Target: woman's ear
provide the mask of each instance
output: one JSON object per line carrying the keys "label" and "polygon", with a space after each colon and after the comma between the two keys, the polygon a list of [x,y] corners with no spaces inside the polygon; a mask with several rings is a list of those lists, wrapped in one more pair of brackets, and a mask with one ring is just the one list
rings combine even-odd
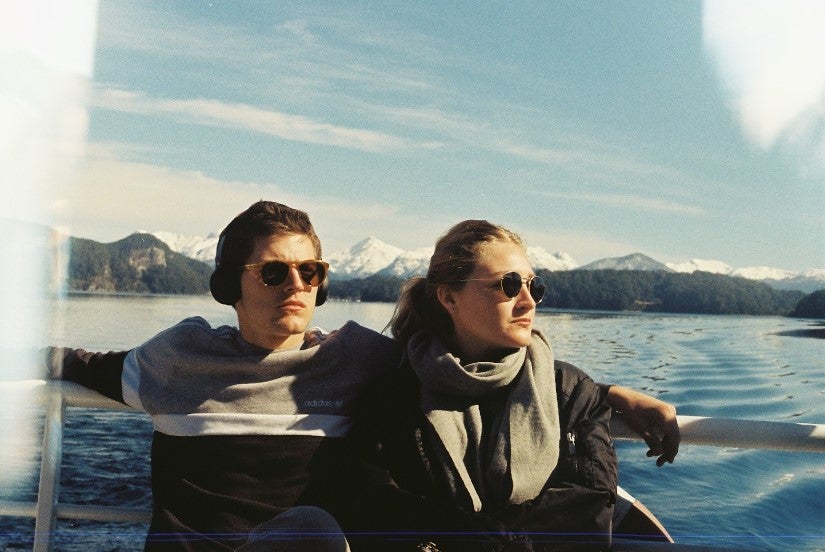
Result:
{"label": "woman's ear", "polygon": [[448,286],[444,285],[439,285],[436,290],[436,294],[439,302],[446,311],[451,314],[454,312],[455,305],[455,301],[453,295],[452,289]]}

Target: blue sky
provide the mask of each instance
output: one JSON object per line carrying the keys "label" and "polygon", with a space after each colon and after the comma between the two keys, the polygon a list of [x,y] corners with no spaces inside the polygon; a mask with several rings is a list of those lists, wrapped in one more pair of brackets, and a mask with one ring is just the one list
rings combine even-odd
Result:
{"label": "blue sky", "polygon": [[487,218],[520,232],[530,244],[567,252],[580,263],[640,251],[662,261],[717,259],[734,266],[770,266],[793,270],[825,267],[825,70],[820,59],[825,43],[818,28],[825,10],[819,2],[543,2],[253,2],[203,1],[143,2],[99,0],[84,161],[51,193],[47,217],[76,236],[111,242],[139,229],[202,234],[220,230],[230,218],[261,197],[308,210],[329,254],[371,235],[405,249],[430,245],[451,224],[465,218]]}

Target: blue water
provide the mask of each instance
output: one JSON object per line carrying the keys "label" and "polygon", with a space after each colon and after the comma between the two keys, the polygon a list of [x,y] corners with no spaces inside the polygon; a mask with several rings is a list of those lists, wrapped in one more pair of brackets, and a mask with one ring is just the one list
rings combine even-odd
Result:
{"label": "blue water", "polygon": [[[571,359],[598,379],[630,386],[676,404],[680,414],[825,424],[825,340],[776,334],[807,327],[807,322],[771,317],[700,316],[556,313],[543,316],[541,325],[551,336],[559,358]],[[620,462],[620,484],[654,511],[679,543],[751,547],[768,550],[825,550],[825,454],[746,450],[699,446],[683,446],[675,464],[656,469],[643,455],[644,445],[631,442],[617,442]]]}
{"label": "blue water", "polygon": [[[774,317],[713,316],[564,312],[541,312],[537,325],[549,336],[559,358],[573,362],[599,381],[628,385],[676,404],[680,414],[815,423],[825,423],[825,340],[778,334],[808,328],[808,322]],[[756,550],[825,551],[825,454],[784,452],[683,445],[675,463],[658,469],[645,455],[642,443],[618,440],[621,485],[653,510],[679,543],[745,547]],[[123,412],[74,409],[66,424],[60,502],[148,506],[150,424],[144,416]],[[198,313],[216,324],[234,322],[233,311],[205,297],[112,297],[78,296],[48,308],[54,315],[38,344],[64,344],[99,350],[130,348],[186,316]],[[98,550],[141,551],[145,526],[60,520],[57,525],[55,550],[80,551]],[[392,312],[392,305],[330,302],[317,311],[316,322],[329,330],[350,318],[381,331]],[[25,460],[37,454],[37,436],[11,456],[28,469],[0,491],[1,499],[34,500],[38,465]],[[31,549],[33,519],[0,517],[0,550]]]}

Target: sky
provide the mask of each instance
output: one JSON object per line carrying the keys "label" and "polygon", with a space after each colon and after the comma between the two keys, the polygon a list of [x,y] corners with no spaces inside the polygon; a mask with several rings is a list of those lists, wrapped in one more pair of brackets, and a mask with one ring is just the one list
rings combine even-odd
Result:
{"label": "sky", "polygon": [[[798,271],[825,266],[825,42],[817,23],[825,19],[825,2],[740,0],[611,2],[535,1],[299,2],[78,0],[73,11],[44,0],[47,8],[29,13],[40,32],[26,44],[30,55],[50,62],[60,76],[60,95],[43,91],[23,100],[49,106],[40,119],[17,107],[3,108],[21,121],[57,122],[61,133],[47,151],[61,162],[44,167],[40,157],[27,163],[47,186],[27,201],[37,206],[25,215],[76,236],[109,243],[138,230],[204,235],[220,231],[231,218],[261,197],[309,211],[328,255],[371,235],[406,250],[430,245],[455,222],[482,217],[520,232],[528,244],[568,253],[581,264],[640,251],[664,263],[713,258],[735,267],[767,266]],[[8,156],[32,157],[22,146],[14,143]],[[21,169],[5,161],[6,183]],[[76,29],[71,37],[52,32],[65,26]]]}

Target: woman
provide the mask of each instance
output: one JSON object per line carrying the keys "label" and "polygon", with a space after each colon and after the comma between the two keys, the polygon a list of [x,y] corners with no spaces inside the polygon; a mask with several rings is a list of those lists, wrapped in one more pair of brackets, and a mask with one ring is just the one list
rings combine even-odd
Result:
{"label": "woman", "polygon": [[616,490],[616,460],[609,434],[610,409],[603,392],[586,374],[569,364],[555,360],[546,338],[533,327],[536,306],[544,296],[544,283],[532,272],[522,240],[509,230],[482,220],[468,220],[455,225],[437,243],[426,278],[412,280],[405,286],[390,326],[406,352],[399,372],[381,386],[369,402],[368,424],[357,429],[357,436],[389,474],[376,480],[361,496],[348,521],[353,549],[452,550],[514,550],[607,549],[610,545],[610,526]]}

